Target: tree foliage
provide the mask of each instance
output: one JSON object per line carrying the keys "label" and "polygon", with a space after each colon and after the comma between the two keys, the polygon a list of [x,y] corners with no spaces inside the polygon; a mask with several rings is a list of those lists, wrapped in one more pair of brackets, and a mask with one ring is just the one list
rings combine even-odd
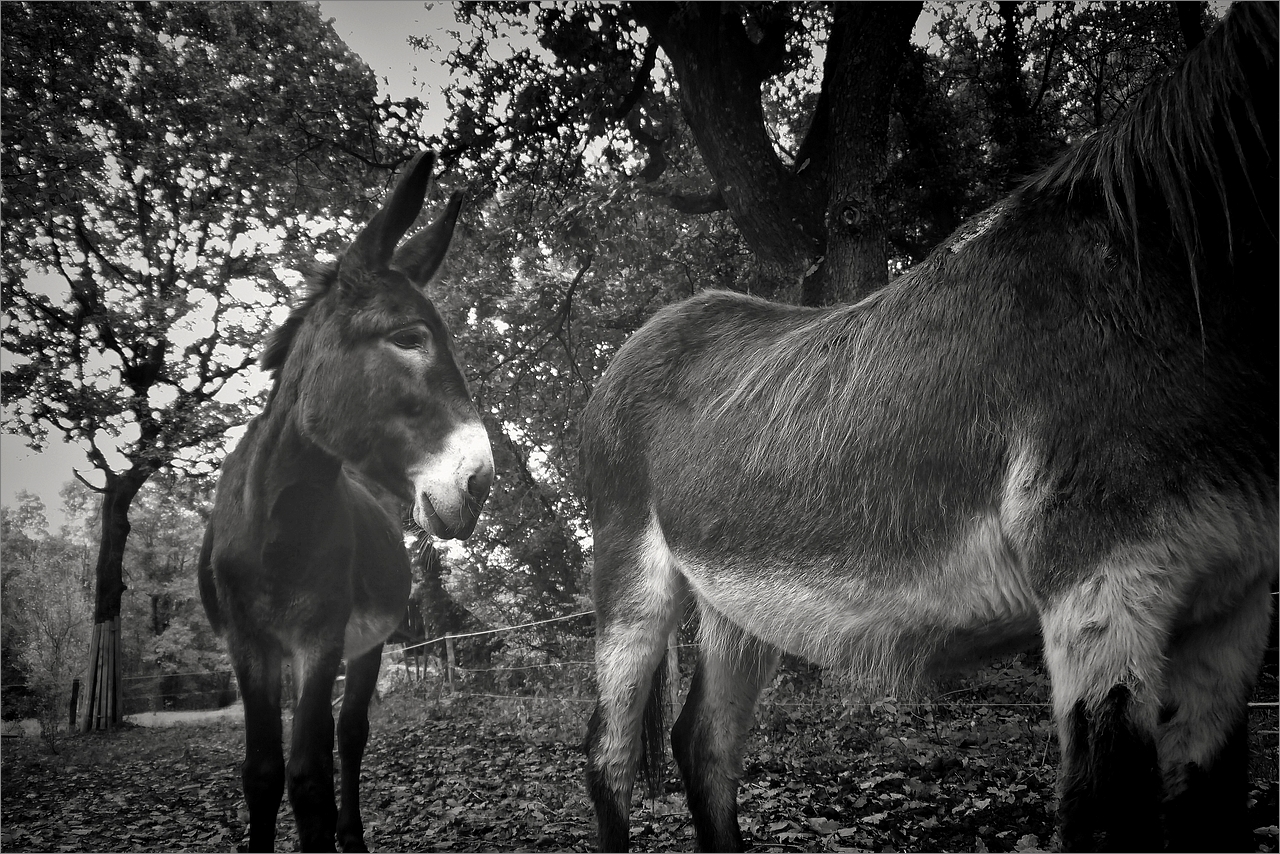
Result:
{"label": "tree foliage", "polygon": [[362,217],[385,173],[406,157],[406,109],[376,103],[376,83],[367,66],[349,51],[313,6],[301,4],[14,4],[5,6],[3,89],[6,143],[2,154],[5,234],[0,269],[6,324],[4,333],[7,421],[38,448],[53,429],[82,446],[103,479],[99,554],[96,568],[95,623],[106,625],[120,614],[129,506],[148,477],[170,466],[210,472],[209,454],[229,428],[243,422],[257,398],[247,378],[259,344],[317,250],[332,252],[342,245],[351,213]]}
{"label": "tree foliage", "polygon": [[[40,716],[45,734],[53,737],[66,723],[69,696],[93,622],[93,557],[100,524],[92,491],[78,481],[69,481],[62,491],[62,510],[69,521],[56,532],[49,532],[42,501],[31,493],[19,492],[15,506],[0,508],[0,550],[5,555],[0,596],[3,612],[5,716]],[[185,708],[211,705],[219,695],[207,680],[185,679],[186,674],[227,670],[226,661],[201,609],[193,569],[201,543],[208,500],[209,482],[160,474],[143,487],[132,509],[133,529],[124,560],[125,593],[122,598],[122,672],[127,684],[122,688],[126,713],[172,705]]]}
{"label": "tree foliage", "polygon": [[0,658],[3,673],[5,718],[24,716],[37,718],[51,744],[58,726],[66,721],[71,682],[79,666],[92,622],[92,589],[87,545],[70,526],[55,534],[49,532],[43,501],[31,493],[20,490],[15,507],[0,507],[0,550],[5,558],[0,573]]}
{"label": "tree foliage", "polygon": [[257,346],[281,303],[316,249],[333,251],[344,237],[333,225],[368,203],[365,194],[405,154],[402,147],[378,133],[373,76],[308,6],[217,4],[12,4],[6,8],[4,67],[4,297],[8,319],[4,346],[15,358],[4,376],[16,428],[39,446],[51,427],[88,447],[93,464],[104,471],[121,468],[111,450],[124,454],[126,468],[149,474],[175,461],[196,463],[229,426],[239,423],[254,398],[235,384],[255,362]]}
{"label": "tree foliage", "polygon": [[[444,144],[463,163],[483,163],[500,182],[532,172],[549,194],[605,170],[621,174],[678,211],[697,215],[727,211],[759,264],[751,272],[751,288],[769,295],[820,302],[849,297],[885,281],[878,187],[884,176],[889,95],[918,3],[825,8],[791,4],[572,4],[536,8],[518,4],[463,4],[457,13],[474,35],[445,60],[462,81],[450,91],[453,116]],[[537,44],[494,53],[489,45],[512,31]],[[836,262],[849,245],[857,259]],[[862,257],[879,257],[864,268]]]}

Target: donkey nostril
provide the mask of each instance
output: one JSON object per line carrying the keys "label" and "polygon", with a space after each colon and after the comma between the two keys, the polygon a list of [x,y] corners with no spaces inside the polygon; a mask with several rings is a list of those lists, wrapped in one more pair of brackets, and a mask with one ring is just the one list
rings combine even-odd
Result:
{"label": "donkey nostril", "polygon": [[467,484],[467,493],[478,503],[483,503],[487,497],[491,486],[492,478],[491,472],[486,469],[480,472],[472,474],[468,479]]}

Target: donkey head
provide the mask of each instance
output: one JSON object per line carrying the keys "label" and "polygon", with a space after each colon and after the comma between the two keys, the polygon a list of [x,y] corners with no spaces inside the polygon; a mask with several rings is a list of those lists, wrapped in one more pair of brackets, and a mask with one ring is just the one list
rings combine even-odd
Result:
{"label": "donkey head", "polygon": [[400,245],[401,238],[420,212],[434,163],[434,154],[422,153],[407,166],[387,203],[376,213],[340,259],[326,289],[315,295],[297,332],[298,346],[305,340],[309,358],[284,361],[285,376],[296,361],[306,363],[297,379],[299,420],[304,435],[343,462],[413,505],[414,520],[438,536],[464,538],[472,532],[491,485],[493,474],[491,447],[454,353],[450,332],[424,289],[446,254],[461,205],[461,194],[455,192],[441,216]]}

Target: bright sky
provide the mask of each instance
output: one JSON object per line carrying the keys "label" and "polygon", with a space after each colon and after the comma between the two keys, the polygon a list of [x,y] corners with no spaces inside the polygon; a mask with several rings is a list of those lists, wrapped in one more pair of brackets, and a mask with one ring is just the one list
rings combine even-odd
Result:
{"label": "bright sky", "polygon": [[[378,78],[380,93],[398,100],[416,96],[428,105],[427,132],[432,135],[442,130],[445,122],[442,88],[449,80],[442,62],[444,55],[456,43],[449,31],[459,29],[451,3],[416,0],[322,0],[319,4],[323,16],[333,19],[335,30],[348,46],[368,64]],[[427,36],[436,49],[421,52],[407,43],[408,36]]]}
{"label": "bright sky", "polygon": [[[380,93],[398,99],[417,97],[429,106],[424,129],[430,134],[441,131],[445,119],[441,88],[447,80],[441,61],[453,42],[447,31],[458,29],[450,3],[415,0],[322,0],[319,5],[323,16],[334,19],[335,31],[370,67],[378,78]],[[62,443],[56,434],[50,433],[50,446],[39,455],[29,449],[22,438],[0,432],[0,504],[16,506],[15,494],[22,489],[37,494],[43,500],[52,531],[64,523],[59,492],[65,482],[73,478],[73,468],[93,483],[102,482],[81,449]],[[430,37],[436,50],[423,52],[412,48],[406,40],[412,35]]]}

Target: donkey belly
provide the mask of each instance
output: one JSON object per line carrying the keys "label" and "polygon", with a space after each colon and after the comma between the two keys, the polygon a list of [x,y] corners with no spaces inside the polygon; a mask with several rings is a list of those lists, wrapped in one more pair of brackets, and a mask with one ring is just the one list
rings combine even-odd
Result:
{"label": "donkey belly", "polygon": [[[1038,608],[1023,567],[1008,548],[995,517],[981,519],[947,551],[903,560],[888,566],[882,557],[866,553],[808,556],[799,551],[785,564],[771,557],[722,551],[708,553],[673,542],[667,553],[675,571],[682,575],[699,601],[762,640],[821,665],[847,671],[855,680],[885,687],[904,687],[921,677],[943,673],[1000,651],[1024,648],[1038,639]],[[666,542],[654,516],[646,555],[661,554],[651,546]]]}

